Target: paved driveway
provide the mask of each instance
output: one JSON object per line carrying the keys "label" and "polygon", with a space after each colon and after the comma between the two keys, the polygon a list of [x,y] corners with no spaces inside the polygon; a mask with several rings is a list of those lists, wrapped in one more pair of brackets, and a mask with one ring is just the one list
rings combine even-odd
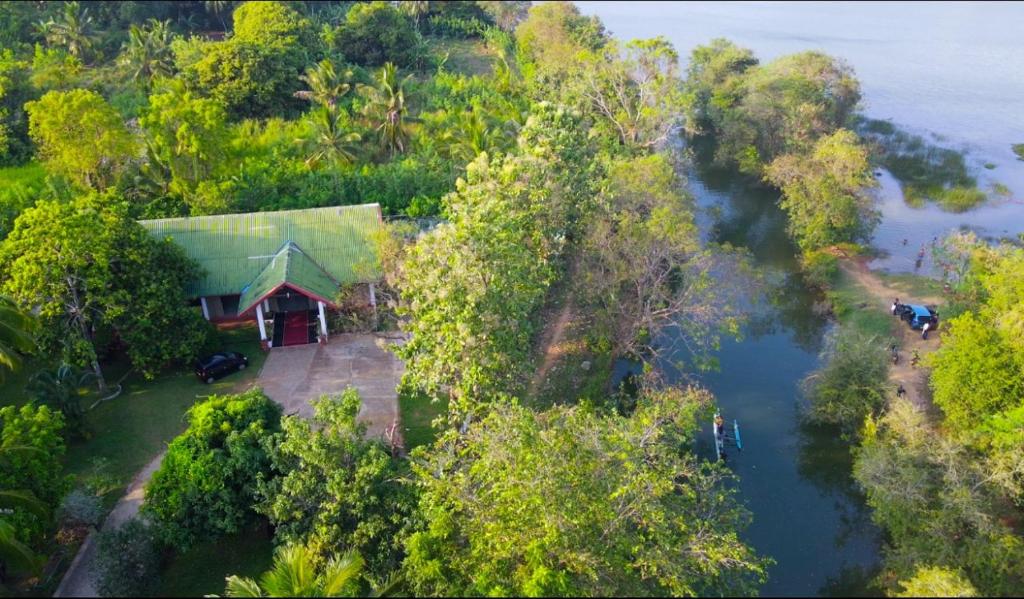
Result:
{"label": "paved driveway", "polygon": [[358,418],[368,424],[367,436],[375,437],[382,436],[387,428],[398,419],[397,387],[403,371],[402,362],[387,349],[395,340],[368,334],[337,334],[331,336],[328,345],[315,344],[289,347],[272,348],[259,375],[258,382],[268,396],[283,406],[285,414],[297,414],[307,418],[313,415],[311,401],[323,395],[338,394],[351,385],[359,391],[363,404]]}

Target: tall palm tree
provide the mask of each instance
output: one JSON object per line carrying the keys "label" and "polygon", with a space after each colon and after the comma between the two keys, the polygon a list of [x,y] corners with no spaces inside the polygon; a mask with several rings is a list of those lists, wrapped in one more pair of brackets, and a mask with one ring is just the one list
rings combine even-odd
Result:
{"label": "tall palm tree", "polygon": [[339,99],[350,91],[353,71],[349,69],[339,73],[330,59],[324,59],[314,66],[307,68],[306,73],[299,78],[307,84],[308,89],[295,92],[294,96],[302,99],[309,100],[315,103],[333,110],[336,106]]}
{"label": "tall palm tree", "polygon": [[338,558],[331,558],[319,573],[314,565],[317,560],[317,555],[306,546],[295,545],[278,549],[271,569],[263,574],[258,582],[252,579],[233,576],[227,578],[227,597],[338,597],[353,596],[358,590],[357,584],[364,565],[363,558],[354,552],[349,552]]}
{"label": "tall palm tree", "polygon": [[34,345],[33,333],[37,324],[35,318],[25,312],[21,311],[11,299],[0,295],[0,382],[4,379],[5,370],[17,370],[22,364],[20,353],[25,353],[31,351]]}
{"label": "tall palm tree", "polygon": [[130,27],[128,40],[124,44],[120,62],[131,70],[133,80],[137,81],[142,80],[148,83],[155,77],[159,76],[166,77],[173,74],[174,64],[174,57],[171,48],[172,37],[169,21],[159,21],[151,18],[142,28],[134,24]]}
{"label": "tall palm tree", "polygon": [[354,144],[362,139],[359,133],[346,130],[345,121],[339,111],[324,107],[314,111],[310,114],[309,119],[313,132],[310,140],[303,140],[309,147],[309,154],[305,163],[312,168],[324,164],[333,167],[354,161],[357,148]]}
{"label": "tall palm tree", "polygon": [[408,109],[405,98],[404,87],[411,77],[410,75],[399,81],[396,66],[388,61],[375,76],[376,86],[362,86],[361,90],[367,102],[364,107],[363,114],[370,126],[377,131],[381,150],[391,158],[407,150],[410,139],[406,124],[420,121],[407,115]]}
{"label": "tall palm tree", "polygon": [[414,19],[417,30],[420,30],[421,20],[423,16],[430,12],[430,2],[427,0],[407,0],[400,3],[399,4],[400,9],[406,14]]}
{"label": "tall palm tree", "polygon": [[222,25],[223,30],[226,32],[228,28],[223,15],[229,12],[234,2],[227,0],[205,0],[203,3],[204,9],[207,13],[211,13],[218,17]]}
{"label": "tall palm tree", "polygon": [[87,9],[81,7],[77,1],[65,2],[63,13],[57,19],[51,17],[48,21],[38,23],[36,27],[38,32],[43,36],[48,44],[65,47],[69,53],[77,58],[82,59],[90,52],[97,36],[94,27],[94,22]]}

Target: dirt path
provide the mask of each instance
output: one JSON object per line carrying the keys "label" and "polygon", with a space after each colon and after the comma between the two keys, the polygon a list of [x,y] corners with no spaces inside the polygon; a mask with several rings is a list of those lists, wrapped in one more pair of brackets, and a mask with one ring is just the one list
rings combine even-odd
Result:
{"label": "dirt path", "polygon": [[[889,379],[894,389],[901,385],[906,389],[908,399],[916,406],[926,413],[934,414],[935,410],[928,385],[928,369],[921,366],[915,367],[911,365],[913,354],[916,349],[921,358],[936,350],[941,344],[941,329],[929,333],[929,338],[924,340],[919,332],[912,330],[905,326],[897,326],[900,360],[890,370]],[[894,298],[908,299],[906,293],[888,285],[868,268],[867,264],[860,260],[840,260],[840,268],[888,309]],[[913,298],[914,303],[937,304],[941,302],[940,298],[927,296]]]}
{"label": "dirt path", "polygon": [[[98,597],[95,585],[95,573],[92,566],[97,552],[96,542],[98,534],[96,530],[88,535],[53,596],[56,597]],[[166,452],[162,452],[137,473],[128,487],[125,495],[119,500],[102,525],[102,530],[115,529],[137,515],[144,499],[144,490],[146,484],[159,467]]]}
{"label": "dirt path", "polygon": [[564,305],[563,305],[553,326],[546,328],[540,347],[544,347],[544,357],[542,362],[531,381],[527,397],[534,397],[554,364],[564,352],[562,345],[565,337],[566,329],[574,314],[574,308],[572,298],[568,296]]}

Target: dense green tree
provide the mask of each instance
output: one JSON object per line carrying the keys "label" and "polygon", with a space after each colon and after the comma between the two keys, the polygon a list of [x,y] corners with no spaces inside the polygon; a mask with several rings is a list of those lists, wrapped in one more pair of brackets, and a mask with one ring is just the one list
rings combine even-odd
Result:
{"label": "dense green tree", "polygon": [[420,57],[420,40],[412,20],[389,2],[375,1],[358,3],[349,9],[344,23],[340,25],[334,38],[335,48],[349,60],[358,65],[371,67],[382,66],[386,63],[393,63],[401,67],[409,67],[414,65]]}
{"label": "dense green tree", "polygon": [[234,36],[225,41],[201,44],[194,48],[194,54],[184,46],[178,46],[177,59],[184,78],[191,86],[222,102],[233,115],[241,117],[254,116],[288,115],[296,112],[300,106],[294,94],[301,86],[299,78],[309,64],[318,60],[323,50],[311,22],[281,2],[247,2],[234,11]]}
{"label": "dense green tree", "polygon": [[4,379],[6,372],[18,370],[22,364],[22,354],[29,353],[35,346],[33,335],[37,325],[35,318],[30,314],[18,308],[14,301],[7,297],[0,295],[0,383]]}
{"label": "dense green tree", "polygon": [[253,515],[258,479],[269,475],[271,465],[266,440],[279,429],[281,408],[257,389],[233,396],[214,396],[192,407],[188,413],[189,427],[170,444],[160,466],[146,486],[146,501],[141,509],[158,527],[160,536],[175,547],[186,548],[198,541],[214,538],[218,535],[237,532]]}
{"label": "dense green tree", "polygon": [[[682,186],[669,159],[658,154],[614,160],[610,165],[599,207],[586,224],[579,285],[581,295],[594,303],[612,334],[613,353],[617,355],[648,356],[655,351],[655,333],[665,326],[678,326],[678,339],[687,344],[698,362],[703,363],[723,330],[737,331],[739,303],[728,292],[730,279],[735,273],[724,253],[717,255],[701,247],[693,215],[692,199],[681,193]],[[753,290],[748,272],[743,288]],[[739,288],[739,281],[733,281],[733,287]]]}
{"label": "dense green tree", "polygon": [[358,393],[350,388],[338,397],[324,397],[314,404],[315,415],[312,421],[296,417],[284,418],[282,432],[273,442],[270,454],[274,476],[260,486],[258,511],[267,516],[275,527],[277,540],[290,544],[303,545],[320,556],[328,556],[351,550],[359,552],[367,558],[369,574],[378,580],[383,580],[400,564],[401,556],[399,533],[413,506],[413,498],[407,488],[401,484],[402,466],[391,455],[380,439],[366,439],[366,425],[356,421],[361,404]]}
{"label": "dense green tree", "polygon": [[895,577],[885,576],[887,580],[907,579],[915,575],[920,564],[962,571],[982,594],[1003,595],[1015,593],[1024,581],[1024,541],[999,518],[1000,502],[992,493],[996,488],[980,463],[965,447],[935,432],[927,422],[923,413],[906,400],[897,398],[891,402],[888,412],[877,421],[869,420],[864,429],[862,445],[855,451],[854,476],[866,493],[873,520],[886,530],[888,541],[885,553],[885,568]]}
{"label": "dense green tree", "polygon": [[227,113],[223,104],[214,99],[197,97],[191,92],[178,85],[173,85],[166,91],[149,96],[149,107],[139,122],[145,132],[150,151],[159,163],[166,166],[171,176],[169,191],[184,196],[187,202],[201,183],[229,171],[231,133],[227,121]]}
{"label": "dense green tree", "polygon": [[605,135],[617,139],[619,143],[632,149],[652,149],[664,144],[672,131],[678,127],[681,115],[682,88],[678,73],[678,54],[666,39],[660,37],[647,40],[635,40],[623,45],[610,41],[597,51],[583,54],[581,67],[574,77],[578,92],[603,127],[611,130]]}
{"label": "dense green tree", "polygon": [[68,203],[44,201],[27,210],[17,219],[14,230],[0,246],[0,272],[3,276],[3,289],[22,306],[37,310],[41,323],[39,338],[42,346],[53,354],[60,353],[67,363],[92,368],[101,389],[106,386],[98,359],[104,349],[100,340],[116,331],[127,346],[126,351],[134,366],[151,377],[170,361],[192,359],[206,338],[207,325],[193,308],[188,307],[183,291],[196,274],[195,267],[171,241],[157,241],[132,218],[128,206],[107,196],[90,196]]}
{"label": "dense green tree", "polygon": [[515,35],[528,79],[538,88],[538,92],[557,90],[567,77],[581,68],[581,55],[587,51],[597,51],[610,39],[597,17],[584,17],[571,2],[545,2],[531,6],[527,19],[516,28]]}
{"label": "dense green tree", "polygon": [[413,463],[421,493],[422,528],[408,537],[404,572],[413,594],[506,596],[675,595],[751,594],[764,574],[765,562],[736,537],[748,518],[728,487],[726,470],[700,461],[682,448],[692,443],[698,416],[706,414],[710,397],[696,390],[669,389],[644,393],[633,416],[603,415],[585,407],[559,407],[539,413],[513,405],[497,407],[461,435],[448,434],[430,452],[421,450]]}
{"label": "dense green tree", "polygon": [[1024,380],[1019,374],[1024,371],[1024,353],[1015,351],[1002,333],[971,311],[946,322],[942,346],[929,357],[932,370],[930,381],[934,394],[935,403],[943,410],[947,422],[954,432],[964,432],[977,428],[990,416],[1002,410],[1020,405],[1024,396]]}
{"label": "dense green tree", "polygon": [[8,506],[12,511],[3,513],[3,521],[13,529],[14,539],[26,544],[36,544],[48,530],[53,513],[70,486],[69,478],[63,473],[63,459],[66,448],[63,433],[64,421],[62,415],[46,406],[25,405],[20,407],[7,406],[0,409],[0,488],[8,492],[0,494],[0,500],[11,499],[10,490],[18,490],[21,499],[36,500],[41,506],[35,506],[25,503]]}
{"label": "dense green tree", "polygon": [[813,250],[839,243],[860,242],[868,239],[879,219],[873,200],[864,190],[877,184],[871,172],[867,150],[852,131],[841,129],[834,133],[820,138],[808,155],[789,154],[778,157],[767,166],[765,179],[783,190],[783,196],[780,205],[788,214],[788,229],[803,250]]}
{"label": "dense green tree", "polygon": [[716,128],[721,126],[725,114],[734,107],[737,101],[742,98],[742,88],[743,76],[748,69],[757,65],[758,60],[750,49],[742,48],[723,38],[716,38],[707,45],[699,45],[692,50],[688,64],[684,104],[686,117],[685,128],[690,135],[717,133]]}
{"label": "dense green tree", "polygon": [[300,545],[291,545],[279,548],[275,555],[272,568],[263,574],[258,582],[252,579],[232,575],[227,578],[226,597],[344,597],[357,596],[360,576],[363,566],[363,560],[356,552],[350,552],[330,559],[321,567],[321,560],[315,551]]}
{"label": "dense green tree", "polygon": [[66,92],[50,91],[38,100],[25,104],[29,117],[29,133],[39,148],[39,155],[53,172],[66,176],[81,185],[101,190],[113,184],[132,158],[137,156],[137,145],[120,115],[97,93],[82,89]]}

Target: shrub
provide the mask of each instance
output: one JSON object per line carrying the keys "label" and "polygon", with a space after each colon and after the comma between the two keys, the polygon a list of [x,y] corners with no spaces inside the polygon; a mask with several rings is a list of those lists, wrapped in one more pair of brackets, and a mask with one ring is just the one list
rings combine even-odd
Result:
{"label": "shrub", "polygon": [[214,396],[190,409],[188,415],[190,422],[189,428],[171,443],[160,467],[146,487],[146,501],[142,509],[145,514],[152,517],[162,538],[171,545],[184,550],[201,539],[210,539],[220,534],[237,532],[251,517],[258,479],[270,473],[270,464],[265,441],[279,428],[281,408],[257,389],[235,396]]}
{"label": "shrub", "polygon": [[813,285],[824,287],[828,285],[834,278],[838,272],[838,260],[836,256],[826,250],[804,252],[802,259],[802,267],[808,282]]}
{"label": "shrub", "polygon": [[83,489],[74,489],[66,495],[61,504],[59,511],[61,521],[67,524],[94,527],[98,525],[104,516],[104,510],[99,498],[95,494]]}
{"label": "shrub", "polygon": [[115,597],[147,596],[156,588],[159,576],[160,554],[153,528],[139,519],[132,519],[116,529],[102,531],[98,538],[95,562],[96,574],[96,588],[100,596]]}
{"label": "shrub", "polygon": [[[8,406],[0,409],[0,485],[0,489],[28,491],[35,495],[46,507],[49,512],[58,506],[69,485],[69,478],[64,475],[62,462],[66,445],[62,434],[64,423],[62,415],[45,406],[26,405],[19,408]],[[4,519],[13,526],[17,540],[29,543],[40,537],[46,530],[50,520],[16,506]]]}
{"label": "shrub", "polygon": [[937,196],[936,200],[940,207],[946,211],[959,213],[966,211],[982,203],[987,199],[985,193],[976,188],[957,186],[943,191]]}
{"label": "shrub", "polygon": [[349,10],[345,23],[340,26],[335,37],[336,49],[354,63],[363,66],[380,66],[387,62],[391,62],[401,67],[412,66],[420,56],[421,41],[410,18],[389,3],[378,1],[366,3],[358,3]]}

